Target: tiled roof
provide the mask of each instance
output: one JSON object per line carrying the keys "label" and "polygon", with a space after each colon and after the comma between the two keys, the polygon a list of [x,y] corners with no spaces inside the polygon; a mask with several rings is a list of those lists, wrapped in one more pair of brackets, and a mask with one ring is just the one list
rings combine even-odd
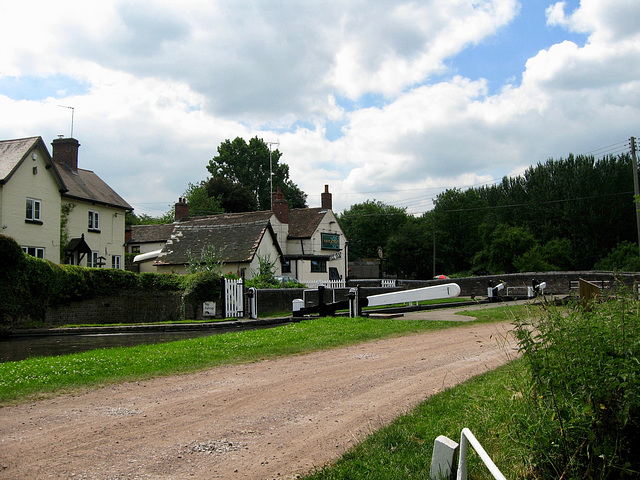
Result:
{"label": "tiled roof", "polygon": [[110,187],[92,171],[80,169],[74,172],[64,165],[52,161],[48,150],[41,137],[28,137],[28,138],[0,141],[0,183],[4,183],[32,150],[38,147],[45,152],[47,157],[44,161],[54,166],[52,171],[59,183],[65,197],[78,199],[121,208],[128,210],[132,210],[131,206]]}
{"label": "tiled roof", "polygon": [[65,197],[78,199],[121,208],[127,210],[133,210],[133,208],[98,176],[94,172],[89,170],[79,169],[75,172],[63,164],[58,163],[56,167],[68,190],[64,195]]}
{"label": "tiled roof", "polygon": [[159,224],[155,225],[131,225],[131,236],[127,243],[147,243],[166,242],[170,236],[174,228],[175,224]]}
{"label": "tiled roof", "polygon": [[[0,183],[5,183],[11,176],[16,169],[32,150],[38,147],[45,152],[46,157],[45,162],[52,165],[52,161],[48,151],[41,137],[28,137],[28,138],[0,141]],[[54,170],[54,174],[62,189],[65,188],[58,172]]]}
{"label": "tiled roof", "polygon": [[173,232],[156,260],[155,265],[179,265],[188,263],[189,251],[195,256],[199,256],[205,246],[212,245],[220,253],[221,259],[224,263],[240,263],[253,261],[259,245],[267,231],[273,236],[269,220],[272,214],[269,210],[262,212],[236,213],[194,218],[187,221],[175,223]]}
{"label": "tiled roof", "polygon": [[310,238],[316,230],[323,219],[327,211],[326,209],[318,208],[306,208],[302,209],[291,209],[289,212],[289,238]]}

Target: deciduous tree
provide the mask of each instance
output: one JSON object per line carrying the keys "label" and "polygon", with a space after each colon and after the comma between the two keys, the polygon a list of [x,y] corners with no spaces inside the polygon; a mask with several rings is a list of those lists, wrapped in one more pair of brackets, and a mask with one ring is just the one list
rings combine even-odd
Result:
{"label": "deciduous tree", "polygon": [[243,139],[238,137],[232,141],[226,139],[218,148],[218,155],[212,158],[206,168],[214,178],[223,177],[240,184],[250,190],[255,197],[258,210],[269,210],[271,206],[271,190],[270,173],[272,173],[273,190],[280,187],[291,208],[306,208],[306,196],[289,177],[289,165],[279,162],[282,154],[278,149],[270,151],[268,145],[261,139],[254,137],[248,143]]}

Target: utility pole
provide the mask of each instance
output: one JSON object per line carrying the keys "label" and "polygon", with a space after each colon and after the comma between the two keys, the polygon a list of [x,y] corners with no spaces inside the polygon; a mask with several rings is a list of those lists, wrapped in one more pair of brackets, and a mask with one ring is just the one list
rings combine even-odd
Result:
{"label": "utility pole", "polygon": [[432,228],[433,226],[432,232],[433,252],[433,275],[434,279],[437,274],[436,273],[436,249],[435,228],[435,218],[433,221]]}
{"label": "utility pole", "polygon": [[635,203],[638,241],[639,251],[640,251],[640,189],[639,185],[637,164],[636,155],[636,150],[635,137],[632,136],[630,139],[631,151],[632,162],[634,182]]}

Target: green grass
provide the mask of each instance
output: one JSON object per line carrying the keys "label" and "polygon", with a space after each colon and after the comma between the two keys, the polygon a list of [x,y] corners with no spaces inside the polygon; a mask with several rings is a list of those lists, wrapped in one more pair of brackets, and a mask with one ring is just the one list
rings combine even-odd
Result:
{"label": "green grass", "polygon": [[0,404],[31,396],[76,388],[192,371],[229,363],[250,362],[272,357],[296,354],[362,342],[373,339],[406,334],[434,328],[445,328],[452,325],[444,323],[431,324],[427,322],[356,319],[337,317],[311,320],[275,328],[229,333],[160,344],[94,350],[82,353],[52,357],[40,357],[0,364]]}
{"label": "green grass", "polygon": [[[190,320],[190,319],[170,321],[148,322],[137,323],[134,325],[161,325],[184,324],[205,324],[223,322],[232,321],[236,321],[238,318],[210,318],[212,319],[198,320]],[[98,324],[92,323],[94,324],[68,324],[55,327],[52,327],[53,329],[58,328],[73,328],[96,327],[117,327],[128,326],[132,324],[114,323]]]}
{"label": "green grass", "polygon": [[467,310],[459,312],[460,315],[475,317],[477,321],[500,321],[509,320],[513,321],[520,320],[529,319],[533,317],[538,317],[543,314],[544,307],[540,305],[522,304],[517,305],[510,305],[505,307],[493,308],[488,307],[474,310]]}
{"label": "green grass", "polygon": [[[525,473],[522,466],[527,464],[520,445],[510,435],[511,414],[519,408],[520,392],[513,389],[514,381],[526,373],[522,360],[516,360],[502,367],[471,379],[457,386],[431,397],[407,414],[399,418],[391,424],[376,431],[349,451],[336,463],[305,477],[305,480],[374,480],[395,480],[399,478],[428,479],[434,440],[440,435],[444,435],[459,443],[461,430],[466,427],[472,431],[506,478],[523,478]],[[469,479],[493,479],[473,450],[469,447]]]}
{"label": "green grass", "polygon": [[[375,339],[410,334],[434,329],[455,328],[459,324],[450,322],[331,317],[305,321],[276,328],[221,334],[162,344],[94,350],[82,353],[52,357],[38,357],[16,362],[0,363],[0,405],[23,401],[33,397],[118,382],[135,380],[199,370],[225,364],[256,361],[272,357],[290,355],[360,343]],[[510,319],[509,307],[505,307],[502,314],[489,321]]]}

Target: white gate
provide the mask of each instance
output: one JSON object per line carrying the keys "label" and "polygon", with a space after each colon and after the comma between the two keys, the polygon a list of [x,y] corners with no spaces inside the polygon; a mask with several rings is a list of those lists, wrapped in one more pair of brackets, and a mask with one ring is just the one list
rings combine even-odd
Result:
{"label": "white gate", "polygon": [[244,301],[243,280],[241,279],[235,280],[224,278],[224,314],[225,318],[238,317],[242,317],[244,314]]}

